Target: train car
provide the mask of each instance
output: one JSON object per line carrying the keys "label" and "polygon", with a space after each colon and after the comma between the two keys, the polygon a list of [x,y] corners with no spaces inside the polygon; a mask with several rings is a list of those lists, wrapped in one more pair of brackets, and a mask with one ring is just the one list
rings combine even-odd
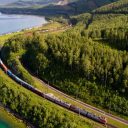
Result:
{"label": "train car", "polygon": [[34,90],[33,88],[33,92],[42,97],[44,97],[44,93],[39,90],[35,88]]}
{"label": "train car", "polygon": [[7,72],[8,76],[9,76],[16,81],[16,82],[21,83],[21,79],[20,79],[9,70],[7,70]]}
{"label": "train car", "polygon": [[7,72],[8,68],[4,65],[1,59],[0,60],[0,64],[4,71]]}
{"label": "train car", "polygon": [[99,122],[105,124],[106,126],[107,120],[105,117],[99,117],[100,122],[99,120]]}
{"label": "train car", "polygon": [[106,118],[100,117],[88,112],[87,115],[87,117],[93,120],[103,124],[106,124],[107,122]]}
{"label": "train car", "polygon": [[47,94],[45,94],[45,98],[59,105],[65,107],[63,108],[68,108],[69,109],[71,104],[68,103],[63,101],[56,97],[51,93]]}
{"label": "train car", "polygon": [[56,100],[55,98],[55,103],[56,103],[64,107],[69,109],[71,105],[71,104],[65,102],[61,100]]}
{"label": "train car", "polygon": [[80,113],[80,108],[77,107],[73,105],[72,106],[71,104],[69,109],[77,113]]}
{"label": "train car", "polygon": [[62,106],[64,106],[64,107],[69,109],[71,105],[72,104],[62,101],[61,102]]}
{"label": "train car", "polygon": [[73,105],[70,106],[70,110],[71,110],[79,114],[84,116],[85,117],[89,118],[97,122],[104,124],[108,123],[107,122],[106,118],[97,116],[93,114],[79,108]]}
{"label": "train car", "polygon": [[31,85],[23,81],[21,82],[22,86],[23,86],[28,89],[32,91],[36,90],[34,89],[36,88]]}
{"label": "train car", "polygon": [[80,109],[80,114],[86,117],[88,112],[82,109]]}
{"label": "train car", "polygon": [[17,82],[21,84],[24,82],[20,79],[20,78],[15,75],[9,70],[7,70],[7,74],[13,79]]}
{"label": "train car", "polygon": [[53,102],[55,101],[55,97],[54,99],[53,94],[49,93],[51,94],[45,94],[45,96],[44,97],[49,100]]}
{"label": "train car", "polygon": [[12,77],[12,72],[9,70],[7,70],[7,72],[8,76]]}
{"label": "train car", "polygon": [[34,89],[34,87],[29,84],[25,82],[15,75],[9,70],[7,70],[7,74],[13,79],[20,84],[26,88],[30,90]]}
{"label": "train car", "polygon": [[1,59],[0,60],[0,64],[2,64],[3,63]]}
{"label": "train car", "polygon": [[99,121],[99,117],[93,114],[88,112],[87,115],[87,117],[96,121]]}
{"label": "train car", "polygon": [[29,84],[19,78],[15,75],[9,70],[8,69],[7,74],[17,82],[19,83],[26,88],[30,90],[38,95],[42,97],[44,97],[43,93],[39,90],[35,88]]}

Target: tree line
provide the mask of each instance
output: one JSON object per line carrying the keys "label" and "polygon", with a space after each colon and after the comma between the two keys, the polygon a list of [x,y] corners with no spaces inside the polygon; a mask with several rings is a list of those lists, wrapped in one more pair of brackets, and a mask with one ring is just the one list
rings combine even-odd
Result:
{"label": "tree line", "polygon": [[[118,51],[110,48],[92,40],[93,39],[88,39],[80,33],[72,30],[60,35],[49,35],[45,37],[38,35],[34,35],[30,38],[31,37],[25,37],[21,36],[18,37],[14,37],[5,44],[3,51],[9,51],[4,56],[8,61],[10,56],[14,54],[16,55],[23,50],[24,51],[20,58],[21,62],[34,73],[38,75],[39,77],[48,81],[56,87],[88,103],[98,105],[124,115],[128,115],[128,110],[127,106],[128,102],[127,100],[128,84],[128,55],[126,51]],[[19,43],[13,43],[17,41]],[[22,40],[19,39],[23,37]]]}

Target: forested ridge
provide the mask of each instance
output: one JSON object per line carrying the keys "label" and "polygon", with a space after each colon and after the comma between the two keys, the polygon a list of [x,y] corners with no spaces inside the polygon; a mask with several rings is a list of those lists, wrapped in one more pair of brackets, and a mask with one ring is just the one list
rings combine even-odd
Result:
{"label": "forested ridge", "polygon": [[[123,116],[127,119],[128,115],[128,55],[128,14],[120,13],[122,12],[116,14],[111,12],[111,13],[104,14],[104,10],[102,14],[88,13],[70,17],[71,21],[75,26],[71,29],[66,31],[60,34],[49,34],[45,35],[41,33],[34,32],[32,36],[23,35],[19,35],[9,39],[5,44],[2,50],[1,56],[7,64],[16,74],[30,83],[31,83],[31,76],[27,75],[28,73],[24,71],[23,65],[25,67],[42,79],[49,81],[52,85],[65,92],[85,102],[107,110]],[[124,0],[124,6],[126,1]],[[110,8],[107,5],[106,8]],[[114,6],[118,5],[118,3]]]}
{"label": "forested ridge", "polygon": [[94,11],[92,12],[99,13],[123,13],[127,14],[128,12],[128,1],[126,0],[120,0],[118,1],[113,3],[106,6],[102,6],[102,7],[97,9]]}
{"label": "forested ridge", "polygon": [[[89,12],[97,8],[102,6],[113,2],[118,0],[61,0],[55,0],[41,1],[43,0],[34,1],[28,0],[30,1],[22,0],[21,1],[17,1],[13,3],[5,5],[6,6],[0,6],[0,11],[3,13],[21,14],[27,14],[44,15],[42,16],[46,15],[46,16],[50,15],[54,16],[59,15],[65,16],[70,15],[77,15],[82,13]],[[58,3],[62,3],[62,4],[60,4]],[[67,3],[65,4],[63,4],[63,3]]]}

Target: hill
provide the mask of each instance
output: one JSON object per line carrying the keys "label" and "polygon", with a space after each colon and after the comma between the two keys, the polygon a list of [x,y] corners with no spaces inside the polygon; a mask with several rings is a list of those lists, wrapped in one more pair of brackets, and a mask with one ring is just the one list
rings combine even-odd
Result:
{"label": "hill", "polygon": [[[7,40],[2,49],[1,55],[10,68],[23,79],[29,82],[33,82],[31,80],[31,76],[26,73],[24,67],[25,67],[42,79],[49,82],[53,86],[74,97],[85,102],[105,110],[108,112],[113,113],[124,118],[128,120],[128,57],[128,13],[124,13],[124,9],[127,10],[127,0],[120,0],[120,1],[110,4],[87,13],[82,13],[83,10],[79,11],[74,10],[75,12],[75,16],[70,16],[71,21],[74,25],[71,29],[59,34],[45,34],[40,31],[34,31],[34,33],[29,36],[25,34],[12,37],[8,40]],[[69,11],[67,7],[71,7],[74,8],[74,4],[72,7],[72,3],[65,6],[50,5],[46,7],[40,9],[35,13],[46,11],[47,9],[51,11],[56,10],[66,9]],[[33,8],[31,13],[34,13]],[[51,108],[47,106],[48,110]],[[81,15],[76,15],[78,13]],[[69,116],[68,118],[72,120]],[[68,121],[65,123],[69,123]]]}
{"label": "hill", "polygon": [[117,2],[115,2],[106,6],[104,6],[100,8],[95,10],[94,12],[97,13],[126,13],[127,15],[128,11],[128,1],[126,0],[120,0]]}
{"label": "hill", "polygon": [[[90,11],[99,7],[103,5],[109,4],[110,3],[117,0],[114,0],[83,0],[73,0],[65,1],[56,0],[52,1],[40,1],[34,2],[30,1],[24,2],[26,1],[22,1],[10,4],[0,8],[0,12],[1,11],[5,13],[26,13],[31,14],[48,15],[59,14],[74,15],[79,14]],[[25,9],[22,9],[23,8]]]}
{"label": "hill", "polygon": [[[128,89],[128,38],[127,34],[128,32],[128,14],[118,13],[109,13],[105,14],[101,11],[104,14],[89,13],[83,14],[76,16],[71,17],[72,21],[76,21],[75,25],[72,29],[65,32],[59,35],[43,35],[42,33],[33,35],[29,38],[25,36],[18,36],[11,39],[7,41],[3,48],[2,53],[3,59],[8,60],[7,62],[10,67],[14,67],[17,62],[21,63],[35,74],[38,70],[38,75],[40,78],[50,82],[54,86],[67,93],[82,100],[87,103],[92,104],[95,106],[111,111],[127,119],[128,115],[128,95],[127,97]],[[22,74],[24,77],[25,72],[17,68],[18,74]],[[19,60],[15,59],[18,53]],[[18,66],[15,67],[18,68]]]}
{"label": "hill", "polygon": [[60,1],[62,0],[35,0],[37,1],[29,0],[21,0],[19,1],[12,2],[9,4],[4,5],[7,7],[16,7],[23,8],[36,6],[40,7],[41,5],[41,7],[45,6],[49,4],[56,4]]}

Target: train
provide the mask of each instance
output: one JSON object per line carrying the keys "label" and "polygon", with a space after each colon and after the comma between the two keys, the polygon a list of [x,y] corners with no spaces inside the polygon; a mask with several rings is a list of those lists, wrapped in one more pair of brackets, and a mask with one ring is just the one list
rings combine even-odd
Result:
{"label": "train", "polygon": [[106,125],[107,123],[107,119],[105,117],[96,115],[85,110],[73,105],[62,100],[57,97],[56,97],[51,93],[44,93],[38,89],[29,84],[18,77],[9,70],[4,64],[0,58],[0,65],[1,67],[7,75],[22,86],[31,91],[44,98],[56,104],[65,108],[78,114],[93,120],[102,124]]}

